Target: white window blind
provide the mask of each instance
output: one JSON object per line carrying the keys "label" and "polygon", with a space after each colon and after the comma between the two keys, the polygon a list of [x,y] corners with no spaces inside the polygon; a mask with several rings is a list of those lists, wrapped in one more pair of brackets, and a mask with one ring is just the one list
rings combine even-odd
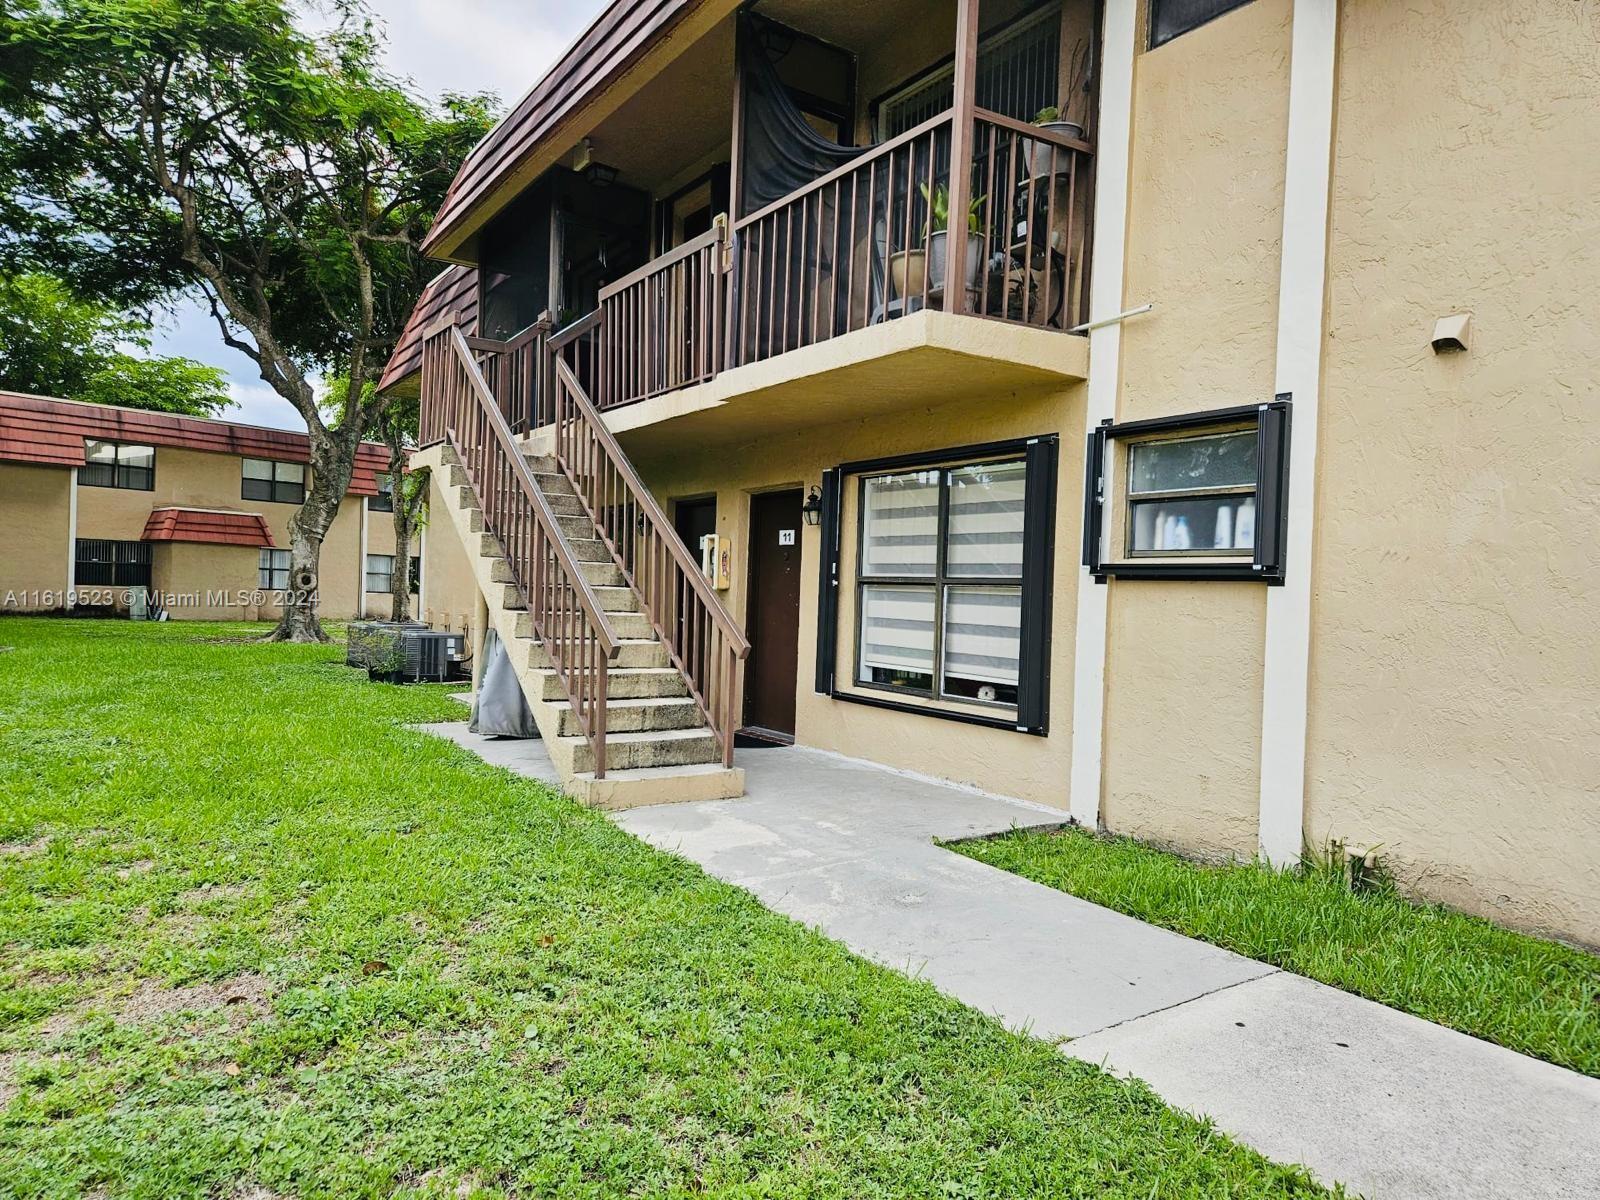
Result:
{"label": "white window blind", "polygon": [[[975,690],[962,684],[993,685],[1014,690],[1018,682],[1022,597],[1021,588],[951,586],[946,591],[943,648],[943,678],[946,692],[970,694]],[[983,698],[996,700],[998,693]]]}
{"label": "white window blind", "polygon": [[950,576],[985,577],[1022,577],[1026,481],[1025,465],[1019,462],[958,468],[950,472],[947,571]]}
{"label": "white window blind", "polygon": [[882,682],[915,682],[907,676],[917,677],[916,684],[926,689],[931,682],[934,662],[935,608],[934,587],[869,585],[863,588],[861,666],[869,679],[877,672],[883,672]]}
{"label": "white window blind", "polygon": [[934,576],[937,570],[940,472],[936,470],[868,478],[864,490],[863,576]]}

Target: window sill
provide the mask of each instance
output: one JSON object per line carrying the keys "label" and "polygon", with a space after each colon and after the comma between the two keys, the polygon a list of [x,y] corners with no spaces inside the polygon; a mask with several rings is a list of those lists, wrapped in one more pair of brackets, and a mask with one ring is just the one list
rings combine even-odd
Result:
{"label": "window sill", "polygon": [[1187,581],[1206,581],[1229,580],[1263,583],[1280,587],[1284,581],[1282,569],[1274,570],[1251,561],[1221,560],[1196,558],[1191,560],[1121,561],[1100,563],[1092,571],[1095,582],[1103,584],[1110,578]]}
{"label": "window sill", "polygon": [[1020,726],[1015,715],[993,715],[967,708],[939,705],[929,702],[920,703],[913,699],[901,699],[881,692],[872,694],[851,690],[835,690],[829,694],[832,699],[871,707],[1010,732],[1047,737],[1048,727],[1033,729]]}

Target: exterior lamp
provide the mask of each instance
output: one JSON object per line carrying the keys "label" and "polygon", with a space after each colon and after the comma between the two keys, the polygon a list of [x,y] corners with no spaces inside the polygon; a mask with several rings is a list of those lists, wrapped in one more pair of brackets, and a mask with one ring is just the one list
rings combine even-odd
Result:
{"label": "exterior lamp", "polygon": [[822,501],[819,490],[816,486],[812,486],[801,510],[804,523],[810,527],[815,527],[820,524]]}
{"label": "exterior lamp", "polygon": [[608,187],[617,180],[619,173],[618,169],[613,166],[596,161],[592,161],[584,168],[583,175],[591,185],[597,188]]}

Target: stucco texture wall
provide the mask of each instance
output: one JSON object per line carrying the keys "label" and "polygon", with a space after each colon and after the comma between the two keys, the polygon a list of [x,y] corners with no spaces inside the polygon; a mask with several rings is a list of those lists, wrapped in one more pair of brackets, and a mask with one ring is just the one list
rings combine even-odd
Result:
{"label": "stucco texture wall", "polygon": [[0,463],[0,580],[0,611],[49,611],[63,607],[68,578],[71,471],[59,468]]}
{"label": "stucco texture wall", "polygon": [[[259,513],[264,517],[279,549],[288,547],[288,522],[298,505],[242,499],[242,460],[237,456],[157,446],[153,491],[80,486],[78,490],[78,537],[138,541],[153,508],[177,506]],[[346,619],[360,613],[364,565],[360,554],[362,503],[359,496],[346,496],[324,541],[321,560],[321,614],[328,619]],[[158,590],[183,594],[212,589],[255,589],[257,582],[257,559],[253,550],[247,563],[237,555],[225,559],[188,558],[174,568],[173,584],[156,582]],[[384,542],[388,514],[372,514],[368,527],[377,543],[392,547],[392,533]],[[215,616],[187,603],[171,610],[174,619],[208,619]],[[278,606],[269,604],[251,608],[249,616],[273,620],[279,613]]]}
{"label": "stucco texture wall", "polygon": [[477,589],[471,566],[460,540],[450,528],[440,476],[436,473],[430,478],[429,509],[434,516],[421,536],[422,581],[418,617],[438,629],[465,632],[470,631],[476,613]]}
{"label": "stucco texture wall", "polygon": [[[1600,272],[1600,5],[1561,0],[1470,6],[1471,20],[1447,0],[1360,0],[1342,5],[1318,520],[1311,686],[1307,836],[1373,844],[1412,889],[1502,920],[1600,944],[1600,411],[1600,359],[1595,352]],[[1435,317],[1470,310],[1476,334],[1470,354],[1436,357],[1428,345]]]}
{"label": "stucco texture wall", "polygon": [[[1154,312],[1124,324],[1118,420],[1137,420],[1269,400],[1273,392],[1291,23],[1291,0],[1258,0],[1136,58],[1125,296],[1129,306],[1154,302]],[[1252,856],[1256,849],[1265,608],[1262,586],[1114,579],[1109,600],[1102,820],[1108,828],[1209,857]]]}
{"label": "stucco texture wall", "polygon": [[[1063,435],[1058,483],[1049,736],[1041,737],[963,724],[930,716],[875,709],[814,693],[820,530],[803,526],[796,709],[796,742],[1066,809],[1070,761],[1073,625],[1079,567],[1074,549],[1081,521],[1081,439],[1083,400],[1081,385],[1052,391],[973,395],[953,404],[769,436],[754,442],[637,458],[638,469],[665,508],[675,499],[717,495],[718,532],[733,541],[732,586],[722,597],[736,621],[747,622],[749,499],[754,492],[820,484],[822,471],[848,461],[1054,433]],[[851,679],[852,617],[840,612],[840,680]],[[848,548],[856,531],[846,527],[840,540]]]}

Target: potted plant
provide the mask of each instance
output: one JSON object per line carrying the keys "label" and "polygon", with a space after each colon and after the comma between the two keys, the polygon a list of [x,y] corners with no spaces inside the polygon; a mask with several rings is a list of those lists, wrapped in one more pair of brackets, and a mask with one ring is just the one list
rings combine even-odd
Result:
{"label": "potted plant", "polygon": [[[897,293],[902,297],[923,294],[925,282],[931,295],[942,294],[945,279],[949,219],[947,187],[941,183],[930,190],[925,183],[918,188],[928,206],[929,218],[922,231],[927,249],[917,248],[895,254],[891,263],[891,272]],[[980,210],[985,197],[979,195],[970,202],[967,217],[967,237],[966,286],[969,291],[975,289],[982,264],[983,240],[980,230]]]}
{"label": "potted plant", "polygon": [[[1030,175],[1035,178],[1064,173],[1068,165],[1067,156],[1051,143],[1041,140],[1033,140],[1029,142],[1030,165]],[[1056,106],[1047,106],[1039,111],[1031,123],[1038,128],[1079,140],[1084,139],[1084,128],[1077,123],[1061,119],[1060,109]]]}

